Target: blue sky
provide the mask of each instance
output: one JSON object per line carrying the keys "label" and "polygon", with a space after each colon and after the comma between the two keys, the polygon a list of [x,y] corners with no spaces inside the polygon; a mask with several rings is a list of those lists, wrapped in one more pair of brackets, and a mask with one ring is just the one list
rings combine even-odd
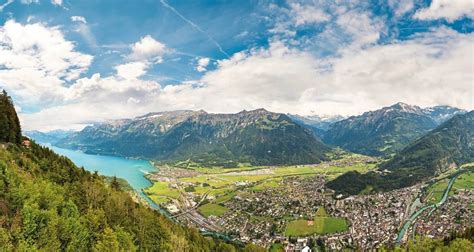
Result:
{"label": "blue sky", "polygon": [[295,1],[291,0],[271,1],[183,1],[159,0],[136,1],[0,0],[0,85],[14,97],[25,128],[30,129],[80,128],[89,123],[112,119],[137,116],[145,112],[179,109],[203,109],[213,112],[231,112],[262,107],[278,112],[306,114],[356,114],[400,101],[423,106],[448,105],[473,109],[473,55],[474,5],[470,0],[330,1]]}

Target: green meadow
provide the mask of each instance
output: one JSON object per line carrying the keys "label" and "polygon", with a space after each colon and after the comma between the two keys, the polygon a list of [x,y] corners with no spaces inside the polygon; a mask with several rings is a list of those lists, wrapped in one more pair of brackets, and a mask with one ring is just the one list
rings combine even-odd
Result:
{"label": "green meadow", "polygon": [[332,217],[328,216],[324,208],[320,207],[318,210],[313,220],[309,220],[303,219],[291,221],[288,223],[285,232],[285,236],[309,236],[315,234],[326,234],[340,232],[345,231],[349,228],[347,222],[345,218]]}
{"label": "green meadow", "polygon": [[199,207],[198,210],[203,216],[208,217],[212,215],[213,216],[220,216],[227,212],[229,209],[226,208],[217,204],[209,203],[208,203]]}

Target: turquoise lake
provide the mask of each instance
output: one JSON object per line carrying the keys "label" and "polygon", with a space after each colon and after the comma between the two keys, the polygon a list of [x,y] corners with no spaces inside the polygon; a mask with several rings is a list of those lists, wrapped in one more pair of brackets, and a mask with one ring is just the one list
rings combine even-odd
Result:
{"label": "turquoise lake", "polygon": [[158,171],[149,161],[145,160],[128,159],[121,157],[88,154],[74,150],[61,148],[47,144],[42,144],[51,149],[58,154],[65,156],[72,160],[77,166],[82,167],[91,172],[97,171],[100,175],[109,176],[115,176],[119,178],[125,179],[138,194],[141,197],[154,209],[159,210],[163,215],[170,216],[167,212],[162,209],[141,190],[152,185],[152,183],[144,176],[148,173]]}
{"label": "turquoise lake", "polygon": [[97,171],[101,175],[110,176],[114,176],[125,179],[135,190],[139,192],[144,188],[151,186],[151,182],[144,177],[147,173],[157,171],[149,161],[145,160],[140,160],[128,159],[120,157],[97,155],[86,154],[82,152],[68,149],[59,148],[48,144],[44,144],[58,154],[65,156],[72,160],[77,166],[82,167],[91,172]]}

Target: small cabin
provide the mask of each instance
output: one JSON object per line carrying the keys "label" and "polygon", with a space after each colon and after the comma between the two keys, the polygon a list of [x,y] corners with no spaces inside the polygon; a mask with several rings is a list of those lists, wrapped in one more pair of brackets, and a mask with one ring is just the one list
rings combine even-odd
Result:
{"label": "small cabin", "polygon": [[22,143],[22,145],[28,148],[30,147],[30,140],[23,140]]}

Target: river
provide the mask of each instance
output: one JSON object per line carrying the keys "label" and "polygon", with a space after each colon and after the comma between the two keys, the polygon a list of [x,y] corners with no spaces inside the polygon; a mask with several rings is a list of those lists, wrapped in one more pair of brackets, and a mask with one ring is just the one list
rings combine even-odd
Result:
{"label": "river", "polygon": [[434,204],[427,205],[423,207],[411,215],[407,221],[404,224],[398,235],[397,240],[396,240],[399,245],[404,238],[406,233],[410,227],[420,214],[421,214],[428,209],[431,209],[430,216],[432,212],[445,203],[449,196],[449,193],[455,181],[462,173],[470,171],[473,171],[473,168],[469,167],[458,171],[458,172],[452,175],[451,179],[450,179],[446,188],[440,201]]}

